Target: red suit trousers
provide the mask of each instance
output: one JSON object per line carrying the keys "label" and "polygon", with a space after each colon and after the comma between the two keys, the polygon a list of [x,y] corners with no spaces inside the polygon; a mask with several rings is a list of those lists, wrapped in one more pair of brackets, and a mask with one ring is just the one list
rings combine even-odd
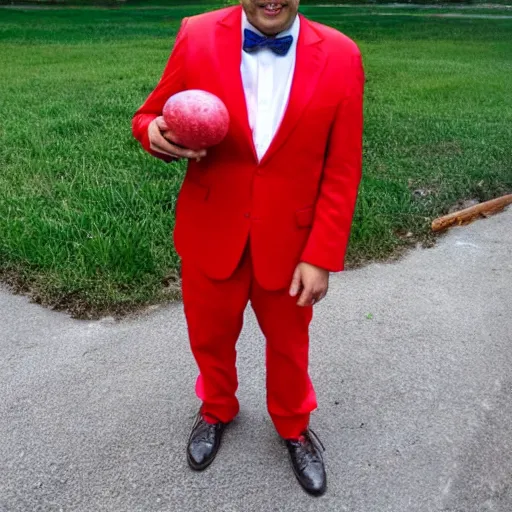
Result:
{"label": "red suit trousers", "polygon": [[196,393],[202,401],[201,412],[204,418],[230,422],[239,412],[239,405],[236,395],[238,384],[236,366],[236,343],[242,328],[244,311],[250,301],[261,329],[266,339],[266,365],[267,407],[278,434],[285,439],[298,437],[308,425],[310,413],[317,406],[315,394],[308,372],[309,327],[312,317],[312,307],[300,307],[296,305],[297,298],[290,297],[288,290],[270,291],[263,289],[255,279],[249,248],[245,253],[235,273],[228,280],[212,280],[187,261],[182,261],[182,285],[184,308],[188,326],[191,349],[200,371],[196,386]]}

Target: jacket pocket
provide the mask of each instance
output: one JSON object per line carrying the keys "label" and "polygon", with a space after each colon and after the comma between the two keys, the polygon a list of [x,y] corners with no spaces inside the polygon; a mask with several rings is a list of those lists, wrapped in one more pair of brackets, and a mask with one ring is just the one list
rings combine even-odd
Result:
{"label": "jacket pocket", "polygon": [[300,228],[307,228],[312,226],[314,215],[314,207],[307,207],[309,208],[304,208],[296,211],[295,214],[297,226]]}

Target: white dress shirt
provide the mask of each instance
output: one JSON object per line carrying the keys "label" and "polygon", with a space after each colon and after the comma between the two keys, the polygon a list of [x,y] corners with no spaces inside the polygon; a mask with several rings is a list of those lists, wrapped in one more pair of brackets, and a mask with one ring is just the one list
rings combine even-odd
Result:
{"label": "white dress shirt", "polygon": [[[267,48],[263,48],[253,53],[248,53],[242,50],[241,73],[247,107],[249,123],[252,131],[255,148],[260,162],[268,149],[278,129],[284,115],[288,102],[295,69],[297,41],[300,29],[300,19],[297,15],[294,22],[289,29],[277,35],[276,37],[293,36],[293,43],[286,56],[278,56]],[[250,24],[244,11],[242,17],[242,39],[245,28],[249,29],[260,35],[264,35]]]}

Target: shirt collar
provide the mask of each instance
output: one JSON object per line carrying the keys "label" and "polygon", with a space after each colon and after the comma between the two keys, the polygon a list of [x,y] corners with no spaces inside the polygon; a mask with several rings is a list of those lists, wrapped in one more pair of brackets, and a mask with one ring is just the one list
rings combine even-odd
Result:
{"label": "shirt collar", "polygon": [[[300,18],[298,14],[297,14],[293,23],[292,26],[278,34],[274,37],[284,37],[290,35],[292,35],[294,39],[294,43],[295,45],[299,35],[300,27]],[[259,35],[266,37],[248,21],[247,16],[244,10],[242,8],[242,35],[245,29],[251,30],[257,33]]]}

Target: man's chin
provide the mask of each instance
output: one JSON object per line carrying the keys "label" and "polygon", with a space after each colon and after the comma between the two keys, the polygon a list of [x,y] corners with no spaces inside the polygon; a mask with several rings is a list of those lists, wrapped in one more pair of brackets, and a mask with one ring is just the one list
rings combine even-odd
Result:
{"label": "man's chin", "polygon": [[270,36],[278,34],[286,29],[286,20],[282,19],[278,20],[258,19],[258,25],[256,28],[266,35]]}

